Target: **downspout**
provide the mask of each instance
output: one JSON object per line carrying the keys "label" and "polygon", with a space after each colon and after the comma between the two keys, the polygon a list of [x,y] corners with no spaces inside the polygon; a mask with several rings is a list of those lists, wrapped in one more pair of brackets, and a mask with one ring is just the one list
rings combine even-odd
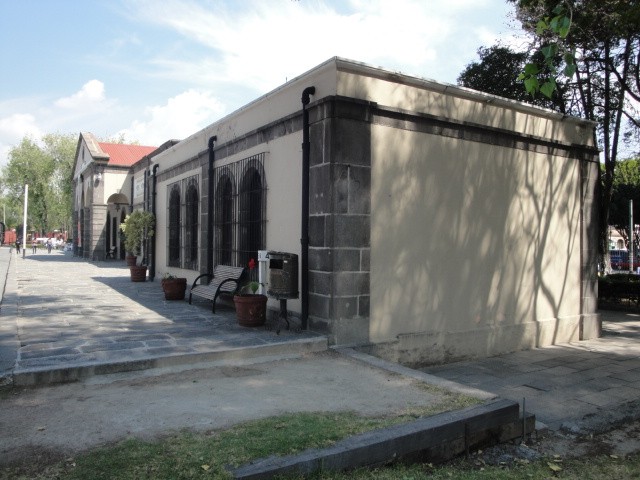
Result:
{"label": "downspout", "polygon": [[302,330],[308,330],[309,290],[309,275],[308,266],[309,244],[309,174],[310,164],[309,115],[306,107],[310,102],[310,95],[315,95],[315,87],[311,86],[304,89],[302,93],[303,132],[302,153],[302,195],[301,218],[301,326]]}
{"label": "downspout", "polygon": [[[149,211],[148,198],[148,188],[147,184],[148,176],[148,169],[143,170],[143,211]],[[149,265],[149,242],[147,238],[144,246],[144,250],[143,265]]]}
{"label": "downspout", "polygon": [[134,178],[132,175],[131,180],[131,190],[130,195],[131,193],[130,199],[131,197],[130,204],[130,209],[129,213],[133,212],[134,198]]}
{"label": "downspout", "polygon": [[[153,235],[150,244],[150,256],[149,277],[150,281],[154,281],[155,276],[156,254],[157,225],[156,221],[156,235]],[[157,169],[159,168],[159,164],[154,164],[152,171],[152,185],[151,196],[152,194],[151,203],[151,211],[155,219],[156,217],[156,205],[157,183]]]}
{"label": "downspout", "polygon": [[214,169],[213,165],[215,160],[214,144],[217,140],[217,136],[210,137],[208,143],[209,160],[208,167],[208,193],[207,202],[208,200],[207,215],[207,269],[206,273],[213,273],[214,263],[213,224],[214,196],[214,180],[213,175]]}

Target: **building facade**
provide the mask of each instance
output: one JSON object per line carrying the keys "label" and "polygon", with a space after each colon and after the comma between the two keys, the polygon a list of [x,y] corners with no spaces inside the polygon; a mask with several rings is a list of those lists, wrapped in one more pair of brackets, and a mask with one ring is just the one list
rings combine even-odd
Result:
{"label": "building facade", "polygon": [[593,123],[467,89],[386,71],[335,57],[180,142],[168,145],[136,170],[151,197],[146,206],[156,214],[157,224],[153,257],[154,271],[194,278],[217,263],[244,265],[262,249],[299,255],[300,298],[287,304],[307,328],[327,334],[334,345],[357,345],[381,356],[413,365],[470,358],[599,336],[601,326],[596,312],[597,258],[596,188],[599,163]]}
{"label": "building facade", "polygon": [[142,203],[144,188],[142,181],[134,182],[135,172],[132,165],[148,165],[150,155],[158,149],[156,147],[98,142],[91,133],[81,133],[78,142],[73,172],[74,202],[73,229],[74,253],[84,258],[95,260],[103,260],[111,255],[117,258],[124,258],[125,253],[119,227],[121,223],[134,206],[136,201]]}

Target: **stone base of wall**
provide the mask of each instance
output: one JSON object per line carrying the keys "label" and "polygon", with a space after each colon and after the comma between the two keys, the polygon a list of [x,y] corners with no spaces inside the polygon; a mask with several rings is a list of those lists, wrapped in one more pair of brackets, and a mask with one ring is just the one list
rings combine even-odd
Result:
{"label": "stone base of wall", "polygon": [[465,332],[424,332],[397,336],[397,340],[381,343],[358,346],[358,350],[391,361],[415,368],[424,366],[469,360],[553,345],[579,341],[599,337],[601,329],[601,321],[598,314],[568,317],[505,327],[491,327]]}
{"label": "stone base of wall", "polygon": [[341,319],[332,320],[309,317],[309,329],[313,331],[327,335],[329,344],[342,346],[361,345],[369,343],[369,317],[359,317],[340,320]]}
{"label": "stone base of wall", "polygon": [[599,314],[586,314],[582,316],[582,323],[581,340],[587,340],[594,339],[598,338],[602,336],[602,322],[601,318]]}

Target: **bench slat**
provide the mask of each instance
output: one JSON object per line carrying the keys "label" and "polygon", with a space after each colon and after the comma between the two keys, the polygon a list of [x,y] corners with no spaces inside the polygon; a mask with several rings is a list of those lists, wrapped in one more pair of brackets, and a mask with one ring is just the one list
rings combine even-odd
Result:
{"label": "bench slat", "polygon": [[[218,296],[222,293],[228,294],[234,293],[239,289],[240,281],[246,270],[245,268],[222,265],[216,265],[212,275],[205,274],[198,277],[194,282],[190,291],[189,302],[191,305],[192,296],[195,295],[212,301],[213,305],[212,309],[215,314],[215,303]],[[208,284],[197,284],[198,280],[209,276],[210,280]]]}

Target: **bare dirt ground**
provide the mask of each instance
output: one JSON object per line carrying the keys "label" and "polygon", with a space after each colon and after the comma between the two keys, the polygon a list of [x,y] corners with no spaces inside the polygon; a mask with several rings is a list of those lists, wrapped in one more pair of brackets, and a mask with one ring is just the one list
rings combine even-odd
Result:
{"label": "bare dirt ground", "polygon": [[[131,437],[153,439],[181,430],[206,431],[222,428],[247,420],[297,411],[357,411],[364,415],[376,415],[416,408],[441,401],[435,393],[409,378],[371,368],[353,360],[326,353],[307,358],[239,366],[226,366],[159,373],[143,372],[96,377],[72,384],[32,388],[17,388],[0,390],[0,467],[25,464],[43,466],[72,457],[80,452],[116,442]],[[506,465],[519,461],[558,456],[565,458],[602,454],[623,456],[640,452],[640,404],[631,402],[611,413],[564,424],[560,432],[540,431],[524,443],[514,442],[491,447],[472,454],[469,460],[477,465]]]}
{"label": "bare dirt ground", "polygon": [[423,409],[446,403],[448,396],[426,388],[425,384],[405,376],[381,370],[333,352],[324,352],[303,357],[254,364],[175,370],[163,372],[147,371],[92,377],[77,383],[30,388],[14,388],[0,392],[0,466],[30,462],[63,459],[83,451],[129,438],[151,439],[182,430],[207,431],[222,429],[241,422],[293,412],[326,412],[353,411],[365,416],[377,416]]}
{"label": "bare dirt ground", "polygon": [[509,465],[519,461],[534,461],[541,458],[572,458],[589,457],[599,455],[612,455],[622,458],[626,456],[640,453],[640,413],[637,409],[637,405],[624,405],[622,409],[628,409],[628,415],[621,418],[612,424],[601,418],[586,419],[584,423],[569,425],[559,431],[548,431],[536,433],[524,442],[520,441],[498,445],[473,453],[468,460],[477,466],[486,465]]}

